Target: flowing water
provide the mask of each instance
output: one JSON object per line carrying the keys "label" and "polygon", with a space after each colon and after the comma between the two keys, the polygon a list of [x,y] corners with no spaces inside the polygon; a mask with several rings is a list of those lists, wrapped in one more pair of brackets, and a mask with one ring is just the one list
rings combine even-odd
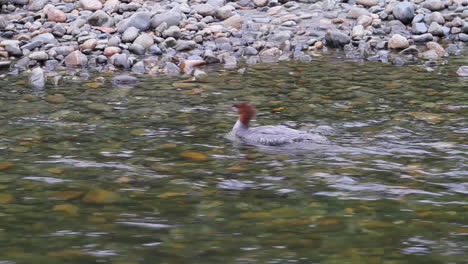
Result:
{"label": "flowing water", "polygon": [[[346,61],[338,56],[318,58],[311,62],[288,62],[251,65],[240,70],[209,68],[210,73],[203,81],[191,82],[182,77],[140,76],[140,83],[130,86],[118,86],[109,82],[94,81],[97,76],[112,77],[106,73],[92,73],[88,81],[66,74],[64,83],[41,90],[34,90],[25,84],[24,77],[3,76],[0,85],[0,263],[120,263],[331,263],[467,263],[468,249],[468,90],[468,79],[455,76],[455,70],[466,61],[466,57],[458,57],[430,72],[419,66],[396,67],[380,63]],[[281,124],[328,136],[330,143],[313,149],[269,148],[235,145],[223,138],[238,117],[228,105],[238,101],[250,101],[260,110],[254,125]]]}

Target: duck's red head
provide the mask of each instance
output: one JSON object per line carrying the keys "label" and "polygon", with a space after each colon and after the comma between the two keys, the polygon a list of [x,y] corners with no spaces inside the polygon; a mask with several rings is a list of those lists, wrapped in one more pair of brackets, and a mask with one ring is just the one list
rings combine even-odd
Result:
{"label": "duck's red head", "polygon": [[250,104],[245,102],[241,102],[241,103],[234,104],[233,107],[237,108],[239,115],[239,119],[244,125],[248,126],[248,125],[250,121],[255,115],[257,111],[255,107],[254,106]]}

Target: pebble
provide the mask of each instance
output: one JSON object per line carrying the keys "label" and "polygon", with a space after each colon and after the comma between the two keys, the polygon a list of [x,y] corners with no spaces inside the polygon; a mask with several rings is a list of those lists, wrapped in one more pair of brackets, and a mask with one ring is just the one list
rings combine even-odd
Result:
{"label": "pebble", "polygon": [[80,51],[77,50],[72,52],[67,56],[65,58],[65,65],[68,66],[86,66],[88,62],[87,56],[80,52]]}
{"label": "pebble", "polygon": [[445,5],[443,1],[439,0],[427,0],[422,3],[422,7],[426,8],[432,11],[437,11],[441,10],[445,8]]}
{"label": "pebble", "polygon": [[350,9],[347,14],[347,18],[356,19],[360,16],[363,15],[371,15],[367,9],[358,7],[354,7]]}
{"label": "pebble", "polygon": [[115,84],[123,85],[126,84],[134,84],[139,82],[137,78],[133,76],[126,74],[120,74],[122,75],[118,75],[112,78],[111,82]]}
{"label": "pebble", "polygon": [[96,0],[80,0],[79,3],[82,8],[86,10],[89,10],[94,11],[98,10],[102,8],[102,4],[100,1]]}
{"label": "pebble", "polygon": [[134,27],[142,31],[145,31],[149,29],[151,24],[151,17],[149,13],[145,12],[141,11],[143,12],[137,12],[132,15],[128,18],[121,21],[117,24],[117,32],[122,33],[129,27]]}
{"label": "pebble", "polygon": [[142,33],[135,39],[133,43],[136,44],[140,45],[145,49],[149,49],[154,43],[153,36],[147,33]]}
{"label": "pebble", "polygon": [[114,26],[114,21],[112,17],[109,14],[102,10],[97,10],[97,11],[87,18],[87,23],[93,26],[110,27]]}
{"label": "pebble", "polygon": [[164,13],[154,15],[151,19],[151,27],[156,28],[165,22],[168,27],[171,26],[178,26],[183,18],[182,13],[175,9],[172,10]]}
{"label": "pebble", "polygon": [[238,14],[236,14],[227,19],[222,22],[223,24],[223,25],[231,27],[237,29],[241,29],[242,27],[243,22],[243,18]]}
{"label": "pebble", "polygon": [[444,30],[441,25],[440,25],[436,22],[432,22],[429,27],[428,30],[429,34],[430,33],[434,36],[444,36]]}
{"label": "pebble", "polygon": [[404,49],[409,47],[409,42],[407,38],[399,34],[395,34],[389,39],[388,43],[388,47],[392,49]]}
{"label": "pebble", "polygon": [[121,38],[123,42],[132,42],[137,38],[139,33],[139,29],[136,29],[138,28],[131,26],[133,27],[128,27],[123,33]]}
{"label": "pebble", "polygon": [[93,50],[96,46],[97,44],[97,40],[95,39],[89,39],[87,40],[83,43],[80,45],[80,49],[87,50],[85,49],[89,49]]}
{"label": "pebble", "polygon": [[67,15],[66,17],[65,13],[58,9],[51,9],[51,10],[47,12],[47,17],[48,21],[61,22],[65,22],[67,19]]}
{"label": "pebble", "polygon": [[112,46],[110,47],[106,47],[103,52],[104,57],[105,56],[108,56],[109,57],[119,53],[122,51],[121,48]]}

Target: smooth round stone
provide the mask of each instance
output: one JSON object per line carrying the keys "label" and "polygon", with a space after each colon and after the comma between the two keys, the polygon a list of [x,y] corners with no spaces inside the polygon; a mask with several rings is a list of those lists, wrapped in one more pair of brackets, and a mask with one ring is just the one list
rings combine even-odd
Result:
{"label": "smooth round stone", "polygon": [[51,10],[47,12],[47,17],[48,21],[61,22],[65,22],[67,19],[67,15],[66,17],[65,13],[58,9],[51,9]]}
{"label": "smooth round stone", "polygon": [[79,3],[82,8],[86,10],[96,11],[97,10],[102,9],[102,4],[100,1],[96,0],[80,0]]}
{"label": "smooth round stone", "polygon": [[172,26],[176,26],[179,25],[183,18],[183,16],[181,12],[177,10],[172,10],[167,12],[159,14],[154,15],[151,20],[151,27],[156,28],[165,22],[168,27]]}
{"label": "smooth round stone", "polygon": [[403,36],[399,34],[395,34],[389,39],[388,43],[388,47],[392,49],[404,49],[409,47],[409,42],[406,37]]}
{"label": "smooth round stone", "polygon": [[121,41],[120,37],[116,35],[112,37],[111,37],[107,43],[108,46],[112,46],[117,47],[120,45]]}
{"label": "smooth round stone", "polygon": [[16,45],[12,45],[10,44],[5,46],[5,49],[10,55],[15,56],[19,56],[23,55],[23,53],[20,48]]}
{"label": "smooth round stone", "polygon": [[149,49],[154,43],[154,41],[153,36],[147,33],[142,33],[135,39],[133,43],[136,44],[140,45],[145,49]]}
{"label": "smooth round stone", "polygon": [[435,36],[444,36],[444,30],[442,26],[435,22],[432,22],[429,27],[428,30],[428,32]]}
{"label": "smooth round stone", "polygon": [[103,52],[103,55],[109,57],[119,53],[122,51],[121,48],[113,46],[109,47],[106,47]]}
{"label": "smooth round stone", "polygon": [[138,80],[136,77],[126,74],[121,74],[123,75],[118,75],[112,78],[111,82],[117,84],[134,84],[138,82]]}
{"label": "smooth round stone", "polygon": [[360,16],[363,15],[371,15],[367,9],[358,7],[354,7],[350,9],[347,14],[347,18],[356,19]]}
{"label": "smooth round stone", "polygon": [[193,5],[192,8],[196,13],[201,15],[204,16],[212,16],[215,14],[216,8],[208,4],[195,4],[197,5]]}
{"label": "smooth round stone", "polygon": [[375,6],[379,4],[379,0],[357,0],[356,3],[368,7]]}
{"label": "smooth round stone", "polygon": [[412,32],[414,34],[423,34],[427,32],[428,30],[428,29],[425,23],[415,23],[414,25],[413,23]]}
{"label": "smooth round stone", "polygon": [[86,49],[93,50],[96,46],[97,44],[97,40],[95,39],[90,39],[86,40],[84,43],[83,42],[80,46],[81,49],[86,50]]}
{"label": "smooth round stone", "polygon": [[136,12],[128,18],[119,22],[117,25],[117,30],[119,33],[123,33],[127,28],[131,27],[135,27],[141,31],[145,31],[149,29],[151,24],[151,17],[149,13],[147,12]]}
{"label": "smooth round stone", "polygon": [[241,16],[238,14],[236,14],[223,21],[222,24],[226,26],[238,29],[240,29],[242,28],[243,20],[242,16]]}
{"label": "smooth round stone", "polygon": [[128,42],[132,42],[138,37],[139,31],[140,30],[135,27],[128,27],[124,32],[122,36],[122,41],[127,43]]}
{"label": "smooth round stone", "polygon": [[445,8],[445,5],[443,1],[439,0],[426,0],[422,5],[423,7],[428,9],[432,11],[437,11],[441,10]]}
{"label": "smooth round stone", "polygon": [[168,38],[171,37],[176,38],[180,38],[182,34],[180,28],[177,26],[170,26],[168,29],[164,30],[162,34],[164,38]]}

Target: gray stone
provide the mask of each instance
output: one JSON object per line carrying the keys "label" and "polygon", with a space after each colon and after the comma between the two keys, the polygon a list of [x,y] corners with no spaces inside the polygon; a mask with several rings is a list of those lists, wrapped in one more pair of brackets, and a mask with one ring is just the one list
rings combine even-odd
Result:
{"label": "gray stone", "polygon": [[132,42],[138,37],[139,31],[136,27],[129,27],[123,32],[122,37],[122,41],[126,43],[128,42]]}
{"label": "gray stone", "polygon": [[23,55],[23,53],[20,48],[16,45],[7,45],[6,44],[5,49],[9,54],[10,55],[15,56],[19,56]]}
{"label": "gray stone", "polygon": [[445,3],[440,0],[426,0],[422,5],[423,7],[428,9],[432,11],[437,11],[441,10],[445,8]]}
{"label": "gray stone", "polygon": [[57,23],[52,27],[54,36],[61,37],[66,33],[66,30],[62,24],[63,23]]}
{"label": "gray stone", "polygon": [[463,42],[468,42],[468,34],[462,33],[461,32],[458,36],[459,40]]}
{"label": "gray stone", "polygon": [[48,60],[48,54],[44,51],[37,51],[29,54],[28,58],[32,60],[43,61]]}
{"label": "gray stone", "polygon": [[154,41],[153,36],[147,33],[142,33],[137,37],[133,43],[141,45],[144,49],[149,49],[154,43]]}
{"label": "gray stone", "polygon": [[36,36],[31,39],[31,42],[42,41],[44,43],[56,44],[58,43],[53,34],[49,33],[44,33]]}
{"label": "gray stone", "polygon": [[112,17],[104,11],[102,10],[96,10],[92,15],[87,18],[87,21],[90,25],[95,26],[111,27],[114,26],[114,21]]}
{"label": "gray stone", "polygon": [[29,83],[33,88],[43,88],[45,85],[46,79],[44,70],[40,67],[35,67],[31,72],[28,77]]}
{"label": "gray stone", "polygon": [[130,27],[134,27],[142,31],[146,31],[150,27],[151,23],[151,18],[149,13],[147,12],[136,12],[128,18],[119,22],[117,25],[117,30],[119,33],[123,33],[126,29]]}
{"label": "gray stone", "polygon": [[169,28],[163,31],[162,36],[165,38],[171,37],[176,38],[180,38],[182,34],[180,28],[177,26],[170,26]]}
{"label": "gray stone", "polygon": [[219,8],[225,5],[226,3],[226,1],[224,0],[208,0],[206,3],[214,7]]}
{"label": "gray stone", "polygon": [[158,45],[155,44],[151,46],[149,50],[149,53],[152,55],[162,55],[162,52]]}
{"label": "gray stone", "polygon": [[139,74],[144,74],[146,71],[144,64],[144,62],[142,61],[140,61],[136,63],[132,66],[132,72]]}
{"label": "gray stone", "polygon": [[217,9],[216,12],[215,16],[220,19],[224,20],[227,19],[233,15],[232,10],[233,12],[233,7],[229,6],[224,6],[222,7]]}
{"label": "gray stone", "polygon": [[144,55],[145,53],[145,49],[142,45],[134,43],[132,43],[129,47],[129,51],[137,55]]}
{"label": "gray stone", "polygon": [[326,33],[325,36],[326,45],[328,46],[335,47],[340,48],[338,47],[343,47],[351,41],[351,39],[348,35],[336,30],[334,30]]}
{"label": "gray stone", "polygon": [[209,4],[195,4],[197,5],[193,5],[192,8],[196,13],[201,15],[204,16],[211,16],[215,15],[216,10],[217,9]]}
{"label": "gray stone", "polygon": [[180,68],[178,66],[171,62],[166,62],[163,70],[165,74],[172,75],[180,74]]}
{"label": "gray stone", "polygon": [[183,15],[182,14],[179,10],[175,9],[172,10],[164,13],[154,15],[151,20],[151,25],[153,28],[157,28],[159,26],[163,23],[166,23],[167,27],[174,26],[178,26],[182,20],[183,19]]}
{"label": "gray stone", "polygon": [[356,19],[360,16],[362,15],[366,15],[370,16],[371,15],[369,11],[367,9],[363,8],[355,7],[351,7],[347,14],[348,19],[349,18]]}
{"label": "gray stone", "polygon": [[433,35],[429,33],[424,33],[426,34],[418,35],[413,35],[412,38],[415,42],[425,42],[432,41],[433,39]]}
{"label": "gray stone", "polygon": [[416,14],[413,19],[412,22],[412,24],[418,23],[423,21],[425,16],[426,15],[419,13],[421,14]]}
{"label": "gray stone", "polygon": [[111,82],[115,84],[121,85],[125,85],[138,83],[138,79],[136,77],[126,74],[120,74],[122,75],[118,75],[112,78]]}
{"label": "gray stone", "polygon": [[166,39],[165,39],[163,43],[165,46],[166,47],[173,47],[177,44],[177,40],[175,38],[171,37],[170,37]]}
{"label": "gray stone", "polygon": [[432,24],[430,23],[435,22],[442,25],[443,24],[445,23],[445,19],[441,13],[439,12],[433,12],[429,14],[428,14],[424,17],[424,21],[428,24]]}
{"label": "gray stone", "polygon": [[8,24],[8,22],[5,17],[1,16],[0,17],[0,29],[5,29]]}
{"label": "gray stone", "polygon": [[120,37],[116,35],[112,36],[114,37],[111,37],[107,43],[107,47],[108,46],[118,47],[120,45],[121,41]]}
{"label": "gray stone", "polygon": [[68,55],[75,50],[75,47],[73,46],[60,46],[50,49],[52,50],[58,55],[66,56]]}
{"label": "gray stone", "polygon": [[291,32],[289,31],[280,31],[276,33],[270,38],[274,41],[278,41],[279,42],[283,41],[288,40],[291,38]]}
{"label": "gray stone", "polygon": [[42,10],[46,4],[47,4],[48,0],[33,0],[30,5],[29,8],[30,11],[36,12]]}
{"label": "gray stone", "polygon": [[97,55],[96,62],[102,64],[108,63],[107,62],[107,57],[103,55],[99,55],[98,57]]}
{"label": "gray stone", "polygon": [[11,2],[16,5],[27,5],[29,2],[29,0],[12,0]]}
{"label": "gray stone", "polygon": [[247,56],[256,55],[258,54],[258,50],[250,46],[249,46],[245,48],[244,51],[244,55],[249,55]]}
{"label": "gray stone", "polygon": [[429,60],[435,60],[439,59],[439,56],[436,51],[431,49],[421,53],[420,56],[421,58]]}
{"label": "gray stone", "polygon": [[115,54],[111,57],[111,61],[113,65],[117,67],[121,67],[126,69],[131,67],[131,62],[128,56],[128,54],[124,53],[120,53],[122,54]]}
{"label": "gray stone", "polygon": [[462,32],[467,33],[468,33],[468,21],[465,21],[463,24],[462,28]]}
{"label": "gray stone", "polygon": [[468,66],[462,66],[458,68],[456,73],[457,73],[458,76],[464,77],[468,77]]}
{"label": "gray stone", "polygon": [[419,34],[417,35],[425,33],[429,30],[428,29],[425,23],[415,23],[412,28],[412,33],[415,34]]}
{"label": "gray stone", "polygon": [[44,68],[49,71],[52,71],[59,65],[59,61],[58,61],[54,59],[50,60],[47,60],[44,65]]}
{"label": "gray stone", "polygon": [[413,4],[409,2],[401,2],[396,5],[393,10],[393,14],[395,18],[406,24],[409,24],[412,20],[414,16],[414,13],[415,9]]}
{"label": "gray stone", "polygon": [[444,36],[444,30],[442,26],[435,22],[432,22],[429,27],[428,32],[435,36]]}
{"label": "gray stone", "polygon": [[197,47],[197,43],[195,41],[187,40],[178,40],[176,46],[174,47],[176,51],[184,51],[191,50]]}

